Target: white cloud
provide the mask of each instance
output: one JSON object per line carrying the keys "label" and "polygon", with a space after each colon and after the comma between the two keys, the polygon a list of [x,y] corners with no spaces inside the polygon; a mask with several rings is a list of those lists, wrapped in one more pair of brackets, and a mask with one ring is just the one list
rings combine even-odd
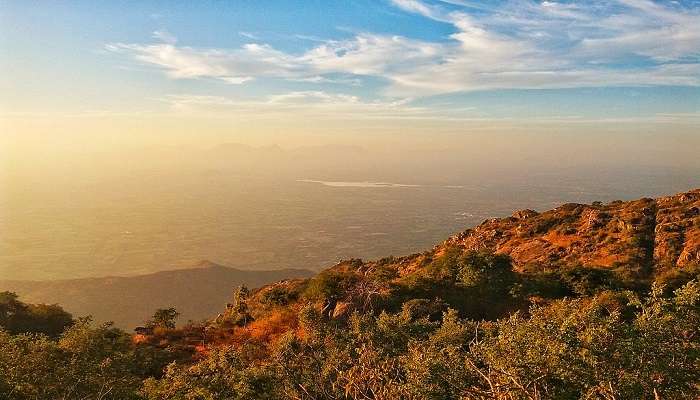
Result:
{"label": "white cloud", "polygon": [[[231,84],[241,84],[257,78],[276,78],[312,83],[356,84],[361,77],[368,76],[384,79],[386,84],[381,93],[388,96],[409,97],[455,92],[504,88],[570,88],[574,87],[672,85],[700,86],[700,11],[696,8],[687,8],[645,0],[600,0],[583,3],[517,0],[486,6],[463,0],[422,1],[418,0],[391,0],[401,10],[453,26],[454,32],[442,41],[423,41],[395,35],[382,35],[365,32],[344,40],[325,40],[314,38],[312,48],[297,54],[281,51],[266,44],[250,43],[235,49],[203,49],[177,45],[174,38],[163,33],[154,34],[161,42],[150,44],[109,44],[107,50],[129,55],[140,62],[160,68],[170,77],[176,79],[215,79]],[[478,18],[473,15],[474,10],[479,10]]]}
{"label": "white cloud", "polygon": [[[423,62],[431,62],[440,54],[441,45],[413,40],[397,36],[387,36],[368,34],[360,34],[349,40],[341,41],[328,41],[300,55],[292,55],[277,50],[266,44],[249,43],[238,49],[231,50],[213,49],[199,49],[167,43],[158,43],[145,45],[117,43],[106,45],[106,50],[117,53],[127,54],[140,62],[163,69],[169,77],[177,79],[208,78],[218,79],[228,83],[240,84],[258,77],[271,77],[302,81],[323,81],[339,83],[344,81],[324,76],[328,74],[373,75],[379,76],[402,66],[398,61],[418,63]],[[357,80],[344,80],[349,84],[357,84]]]}
{"label": "white cloud", "polygon": [[[217,79],[230,84],[240,84],[261,76],[271,76],[288,77],[295,76],[294,71],[300,67],[292,57],[267,45],[251,43],[234,50],[210,49],[202,49],[176,45],[172,42],[149,44],[134,44],[116,43],[105,45],[106,50],[117,53],[127,54],[143,64],[155,66],[165,71],[168,76],[175,79],[187,79],[208,78]],[[153,35],[162,38],[163,34],[158,32]]]}
{"label": "white cloud", "polygon": [[[438,21],[449,21],[458,31],[450,36],[459,45],[448,46],[438,62],[405,70],[390,76],[393,83],[386,92],[391,95],[412,94],[420,93],[424,95],[472,90],[505,88],[564,88],[597,86],[700,85],[700,65],[696,62],[700,53],[700,19],[697,10],[673,10],[645,0],[600,1],[583,4],[572,3],[515,1],[478,19],[461,10],[444,10],[440,12],[433,6],[419,7],[419,0],[411,0],[406,4],[397,4],[402,8]],[[631,57],[647,58],[641,65],[627,62]],[[694,63],[681,63],[684,59],[695,57]]]}
{"label": "white cloud", "polygon": [[297,78],[289,78],[290,81],[303,82],[319,84],[325,83],[346,85],[349,86],[361,86],[362,82],[359,78],[341,77],[329,77],[318,75],[314,76]]}
{"label": "white cloud", "polygon": [[393,4],[402,9],[409,12],[417,13],[426,17],[437,20],[444,20],[441,11],[436,7],[428,5],[418,0],[391,0]]}
{"label": "white cloud", "polygon": [[439,44],[422,42],[397,36],[387,36],[367,34],[359,34],[350,40],[342,41],[330,41],[312,49],[301,56],[298,60],[313,70],[322,73],[348,73],[358,75],[372,75],[381,76],[394,70],[405,68],[405,63],[421,63],[430,62],[440,55],[442,46]]}

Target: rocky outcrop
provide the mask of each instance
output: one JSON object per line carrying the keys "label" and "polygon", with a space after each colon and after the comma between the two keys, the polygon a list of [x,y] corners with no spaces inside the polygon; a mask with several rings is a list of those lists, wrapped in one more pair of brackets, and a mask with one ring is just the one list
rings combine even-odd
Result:
{"label": "rocky outcrop", "polygon": [[445,246],[459,245],[471,250],[487,250],[508,254],[512,257],[517,268],[522,269],[531,264],[552,265],[559,263],[577,263],[585,265],[612,268],[623,265],[662,268],[679,267],[700,262],[700,189],[657,199],[642,199],[628,202],[616,201],[608,204],[596,203],[590,205],[571,203],[540,213],[530,210],[515,211],[511,217],[486,220],[481,225],[458,234],[445,242]]}
{"label": "rocky outcrop", "polygon": [[659,208],[656,217],[654,252],[654,259],[658,264],[666,266],[677,266],[682,267],[692,263],[700,263],[700,190],[684,193],[659,199],[657,203]]}
{"label": "rocky outcrop", "polygon": [[540,214],[535,211],[530,209],[524,209],[526,210],[521,210],[513,212],[512,217],[518,219],[526,219],[534,217]]}

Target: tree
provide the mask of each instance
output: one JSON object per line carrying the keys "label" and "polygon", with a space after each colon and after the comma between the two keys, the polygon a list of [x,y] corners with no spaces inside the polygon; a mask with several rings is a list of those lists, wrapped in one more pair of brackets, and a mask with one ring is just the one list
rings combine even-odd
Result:
{"label": "tree", "polygon": [[[481,391],[490,398],[554,398],[654,399],[657,395],[663,398],[697,398],[700,394],[697,378],[700,374],[700,284],[694,280],[676,291],[672,298],[663,297],[661,288],[654,287],[649,297],[643,300],[630,292],[624,293],[626,301],[613,301],[605,293],[586,299],[561,300],[545,307],[531,309],[529,319],[517,314],[496,323],[498,328],[471,346],[472,368],[481,378]],[[633,312],[631,317],[626,316],[629,309]]]}
{"label": "tree", "polygon": [[164,309],[157,309],[149,321],[147,321],[146,326],[150,328],[156,328],[156,327],[168,329],[173,329],[176,327],[175,320],[181,315],[175,308],[172,307]]}
{"label": "tree", "polygon": [[502,293],[508,290],[515,280],[515,275],[512,269],[511,260],[508,255],[471,251],[461,256],[458,260],[458,279],[461,284],[468,287],[481,288],[487,288],[497,292]]}
{"label": "tree", "polygon": [[254,319],[250,314],[248,304],[248,298],[250,295],[250,291],[245,285],[241,285],[234,290],[231,303],[227,304],[227,308],[224,314],[219,316],[216,320],[216,323],[223,326],[244,326]]}
{"label": "tree", "polygon": [[322,301],[328,303],[332,303],[336,301],[359,280],[358,276],[352,272],[344,272],[331,270],[327,270],[320,273],[310,281],[304,293],[305,298],[312,301]]}
{"label": "tree", "polygon": [[27,304],[22,302],[14,292],[0,292],[0,327],[12,334],[25,333],[42,333],[54,338],[59,336],[64,330],[74,322],[71,314],[67,312],[57,305],[35,304]]}

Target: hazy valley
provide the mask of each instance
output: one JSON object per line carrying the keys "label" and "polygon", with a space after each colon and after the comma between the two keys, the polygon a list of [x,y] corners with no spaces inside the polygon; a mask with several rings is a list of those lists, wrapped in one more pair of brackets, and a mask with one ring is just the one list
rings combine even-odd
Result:
{"label": "hazy valley", "polygon": [[96,323],[114,322],[116,326],[129,330],[141,325],[159,308],[176,307],[181,314],[182,321],[199,321],[217,314],[230,298],[235,288],[241,285],[256,287],[283,279],[307,277],[312,275],[312,271],[283,269],[272,271],[247,271],[233,269],[206,261],[202,261],[193,268],[166,271],[145,275],[126,277],[112,277],[46,281],[13,281],[0,279],[0,291],[10,291],[20,294],[23,300],[34,303],[60,304],[68,311],[76,316],[92,316]]}
{"label": "hazy valley", "polygon": [[488,218],[509,215],[514,209],[531,208],[543,211],[562,203],[622,200],[673,193],[698,185],[698,169],[691,166],[673,168],[652,166],[636,167],[569,166],[557,157],[527,171],[493,160],[481,160],[475,149],[407,151],[395,155],[380,149],[340,146],[301,147],[295,150],[237,145],[221,145],[195,150],[181,148],[139,149],[108,155],[75,154],[63,164],[49,156],[35,163],[18,163],[0,173],[4,189],[0,195],[0,276],[6,280],[45,280],[113,276],[129,276],[190,267],[203,259],[245,270],[268,270],[290,268],[317,270],[340,260],[354,257],[369,259],[414,252]]}

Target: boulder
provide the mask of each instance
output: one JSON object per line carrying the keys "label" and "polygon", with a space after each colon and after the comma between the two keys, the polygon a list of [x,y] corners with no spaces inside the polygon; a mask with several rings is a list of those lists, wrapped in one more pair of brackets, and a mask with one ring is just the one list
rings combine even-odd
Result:
{"label": "boulder", "polygon": [[520,210],[513,212],[512,217],[518,219],[526,219],[534,217],[538,215],[539,215],[539,213],[533,210],[529,209],[523,209],[525,210]]}
{"label": "boulder", "polygon": [[346,316],[350,313],[352,306],[351,308],[352,303],[348,302],[338,302],[335,306],[331,315],[333,319],[336,319],[341,318]]}

